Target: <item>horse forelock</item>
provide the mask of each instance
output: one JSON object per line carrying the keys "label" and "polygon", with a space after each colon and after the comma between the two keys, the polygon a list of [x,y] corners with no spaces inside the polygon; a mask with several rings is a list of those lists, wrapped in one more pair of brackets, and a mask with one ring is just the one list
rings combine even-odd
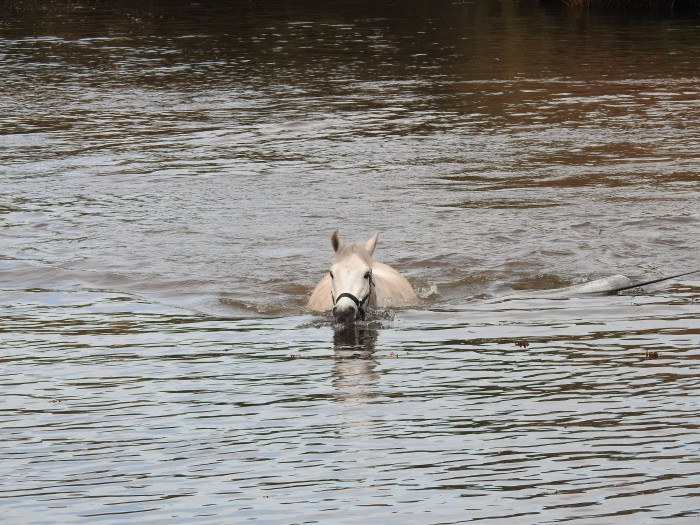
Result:
{"label": "horse forelock", "polygon": [[359,244],[348,244],[339,249],[336,253],[332,260],[333,263],[337,263],[353,255],[357,255],[364,262],[368,264],[372,264],[372,259],[365,247]]}

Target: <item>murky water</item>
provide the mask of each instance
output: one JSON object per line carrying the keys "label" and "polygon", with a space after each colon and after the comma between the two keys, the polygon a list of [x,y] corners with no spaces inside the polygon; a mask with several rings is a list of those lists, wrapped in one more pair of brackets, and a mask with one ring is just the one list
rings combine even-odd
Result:
{"label": "murky water", "polygon": [[[534,292],[621,273],[640,280],[700,268],[700,19],[567,12],[535,3],[483,2],[468,3],[256,3],[124,2],[3,4],[0,10],[0,312],[2,515],[6,523],[412,523],[696,523],[700,514],[700,408],[700,275],[690,276],[623,296],[539,297]],[[373,321],[343,330],[303,309],[308,295],[329,264],[331,231],[337,227],[351,241],[382,233],[375,257],[407,274],[423,301],[414,309],[376,313]]]}

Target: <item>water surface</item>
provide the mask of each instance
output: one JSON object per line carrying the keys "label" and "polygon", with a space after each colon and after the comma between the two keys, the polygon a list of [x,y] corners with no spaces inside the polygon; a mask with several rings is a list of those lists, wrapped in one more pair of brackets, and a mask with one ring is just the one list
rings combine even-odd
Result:
{"label": "water surface", "polygon": [[[266,3],[30,3],[0,8],[0,305],[2,510],[7,523],[418,523],[695,523],[700,513],[697,392],[700,339],[700,277],[692,275],[621,296],[538,296],[537,292],[619,273],[643,280],[699,268],[700,30],[697,18],[578,13],[532,3],[484,2],[469,3],[297,3],[292,7]],[[416,288],[422,303],[413,309],[376,313],[372,321],[344,330],[304,309],[308,295],[331,261],[330,234],[337,227],[347,240],[363,241],[381,231],[376,258],[401,270]]]}

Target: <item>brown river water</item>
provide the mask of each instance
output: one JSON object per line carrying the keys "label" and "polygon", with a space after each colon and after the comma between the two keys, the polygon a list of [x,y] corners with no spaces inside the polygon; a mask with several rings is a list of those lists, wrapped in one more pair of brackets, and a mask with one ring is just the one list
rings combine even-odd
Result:
{"label": "brown river water", "polygon": [[[700,269],[700,16],[570,11],[535,1],[361,2],[1,2],[0,11],[0,504],[4,524],[421,524],[484,523],[693,524],[700,521],[700,273],[616,295],[540,294],[618,273],[640,281]],[[343,329],[304,309],[308,296],[331,262],[330,234],[336,227],[347,240],[363,241],[381,231],[375,258],[404,272],[422,300],[412,309],[374,312],[371,320]]]}

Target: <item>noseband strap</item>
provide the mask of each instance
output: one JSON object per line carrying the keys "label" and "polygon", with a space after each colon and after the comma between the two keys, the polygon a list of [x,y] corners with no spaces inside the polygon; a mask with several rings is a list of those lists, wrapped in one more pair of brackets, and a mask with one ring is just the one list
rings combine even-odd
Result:
{"label": "noseband strap", "polygon": [[338,301],[343,298],[346,297],[352,300],[356,305],[358,309],[362,308],[362,307],[366,301],[369,297],[368,293],[363,300],[359,300],[357,297],[350,293],[342,293],[335,299],[334,304],[337,304]]}
{"label": "noseband strap", "polygon": [[336,305],[340,299],[345,298],[345,297],[351,299],[355,303],[360,319],[364,319],[365,315],[364,306],[369,299],[372,293],[372,288],[374,284],[370,273],[369,284],[369,291],[362,300],[359,299],[354,295],[350,293],[341,293],[337,298],[333,296],[333,293],[331,292],[332,299],[333,301],[333,305]]}

